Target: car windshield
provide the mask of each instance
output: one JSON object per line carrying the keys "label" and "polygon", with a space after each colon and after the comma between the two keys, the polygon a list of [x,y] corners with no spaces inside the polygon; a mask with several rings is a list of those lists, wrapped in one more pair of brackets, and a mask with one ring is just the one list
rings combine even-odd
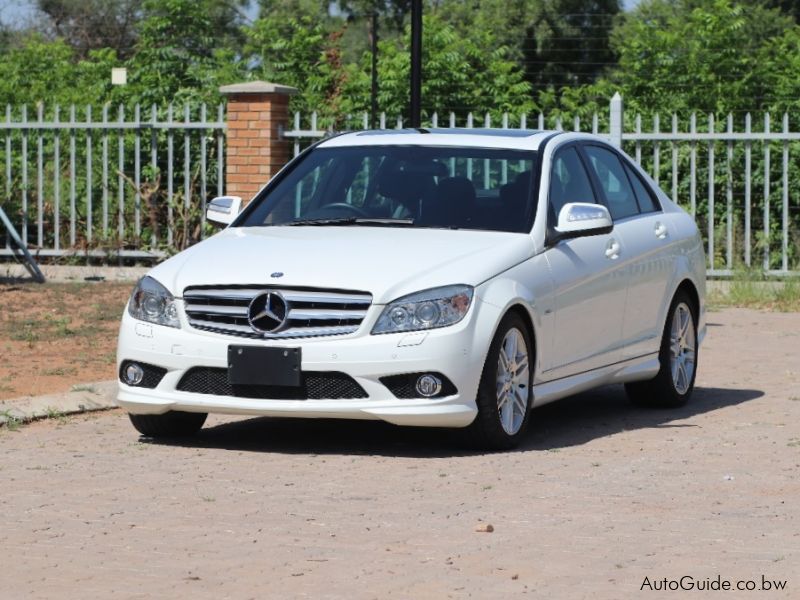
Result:
{"label": "car windshield", "polygon": [[533,192],[535,152],[502,149],[393,145],[326,148],[314,149],[245,213],[237,226],[320,225],[342,226],[427,227],[524,232],[530,231],[534,216]]}

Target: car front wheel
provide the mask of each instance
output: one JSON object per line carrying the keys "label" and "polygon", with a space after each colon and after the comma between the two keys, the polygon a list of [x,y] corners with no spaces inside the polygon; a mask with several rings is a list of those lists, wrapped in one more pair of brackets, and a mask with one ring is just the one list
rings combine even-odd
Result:
{"label": "car front wheel", "polygon": [[480,447],[493,450],[503,450],[512,448],[519,444],[527,428],[531,412],[533,347],[529,332],[522,318],[512,312],[504,317],[490,346],[479,387],[477,398],[478,414],[470,427],[471,439]]}
{"label": "car front wheel", "polygon": [[207,417],[207,413],[194,413],[175,411],[171,411],[163,414],[129,414],[130,420],[137,431],[146,436],[155,438],[186,437],[194,434],[201,429]]}
{"label": "car front wheel", "polygon": [[626,384],[626,392],[633,403],[643,406],[668,407],[679,407],[687,402],[694,388],[698,356],[697,329],[697,320],[692,301],[685,292],[681,291],[674,298],[670,308],[662,339],[659,355],[660,369],[656,377],[649,381]]}

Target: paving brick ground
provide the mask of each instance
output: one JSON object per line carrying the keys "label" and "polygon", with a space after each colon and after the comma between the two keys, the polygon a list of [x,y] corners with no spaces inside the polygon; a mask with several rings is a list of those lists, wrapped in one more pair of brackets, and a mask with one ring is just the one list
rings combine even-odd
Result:
{"label": "paving brick ground", "polygon": [[[686,594],[640,591],[643,583],[690,576],[696,581],[715,580],[787,580],[786,591],[728,593],[725,597],[799,598],[800,586],[800,315],[728,310],[712,313],[694,401],[678,411],[647,411],[629,406],[620,387],[610,387],[536,410],[534,428],[519,452],[476,456],[457,449],[447,432],[401,429],[377,423],[214,418],[193,442],[181,446],[153,443],[139,438],[119,410],[34,423],[14,431],[0,430],[1,598],[507,598],[511,597],[572,598],[682,597]],[[493,524],[493,533],[475,532],[481,524]]]}

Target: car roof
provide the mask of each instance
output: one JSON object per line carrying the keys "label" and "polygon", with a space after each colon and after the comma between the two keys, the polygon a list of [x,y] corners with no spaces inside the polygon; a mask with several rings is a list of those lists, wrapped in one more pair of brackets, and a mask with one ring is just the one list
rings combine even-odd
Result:
{"label": "car roof", "polygon": [[[356,146],[391,145],[474,147],[531,150],[537,150],[543,141],[555,134],[565,134],[563,131],[544,130],[485,128],[425,128],[407,129],[369,130],[346,133],[322,141],[318,146],[326,148]],[[599,140],[594,136],[584,134],[581,138]],[[571,137],[577,137],[570,131]]]}

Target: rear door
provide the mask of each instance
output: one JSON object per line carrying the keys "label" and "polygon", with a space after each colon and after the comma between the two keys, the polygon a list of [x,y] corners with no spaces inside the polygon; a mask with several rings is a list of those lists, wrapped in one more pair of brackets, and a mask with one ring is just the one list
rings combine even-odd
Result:
{"label": "rear door", "polygon": [[670,240],[669,223],[664,217],[655,195],[624,157],[611,148],[601,144],[587,143],[583,147],[591,172],[601,191],[614,221],[614,229],[624,241],[626,252],[621,262],[626,266],[629,279],[622,336],[625,347],[623,357],[627,359],[655,352],[659,347],[663,324],[659,320],[667,291],[667,286],[670,280],[673,261],[670,255]]}
{"label": "rear door", "polygon": [[[621,258],[626,252],[618,235],[613,231],[609,234],[562,240],[549,247],[544,253],[553,276],[555,300],[554,336],[549,353],[543,357],[543,379],[550,380],[576,374],[619,361],[621,357],[621,340],[626,292],[626,279]],[[560,148],[554,153],[551,165],[548,211],[548,228],[555,227],[558,213],[564,204],[572,202],[598,202],[597,195],[577,146],[573,143]]]}

